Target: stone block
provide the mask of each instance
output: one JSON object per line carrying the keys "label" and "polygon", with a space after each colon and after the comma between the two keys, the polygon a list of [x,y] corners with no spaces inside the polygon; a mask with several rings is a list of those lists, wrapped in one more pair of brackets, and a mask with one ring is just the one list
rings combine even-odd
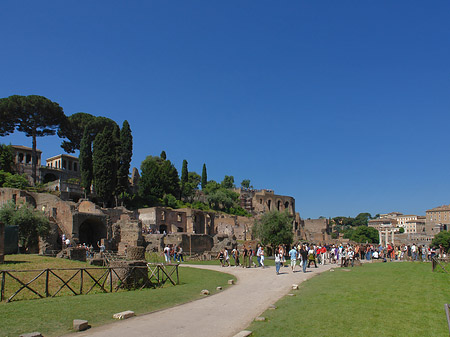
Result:
{"label": "stone block", "polygon": [[127,260],[145,260],[145,249],[144,247],[132,246],[128,246],[127,249],[126,256]]}
{"label": "stone block", "polygon": [[215,289],[219,291],[223,289],[221,286],[219,286]]}
{"label": "stone block", "polygon": [[210,294],[209,290],[205,289],[201,291],[201,294],[204,295],[209,295]]}
{"label": "stone block", "polygon": [[292,290],[298,290],[299,287],[298,284],[292,284]]}
{"label": "stone block", "polygon": [[29,333],[21,334],[20,337],[43,337],[43,335],[39,332],[33,332]]}
{"label": "stone block", "polygon": [[296,295],[292,293],[288,293],[290,294],[287,294],[287,296],[294,296]]}
{"label": "stone block", "polygon": [[232,279],[228,280],[228,282],[229,285],[234,285],[235,283],[236,282]]}
{"label": "stone block", "polygon": [[264,321],[266,321],[266,318],[261,316],[257,317],[256,316],[255,321],[261,322]]}
{"label": "stone block", "polygon": [[88,321],[86,320],[75,319],[74,321],[73,319],[73,329],[76,331],[83,331],[89,328]]}
{"label": "stone block", "polygon": [[267,308],[270,310],[274,310],[277,309],[277,306],[273,305],[271,305]]}
{"label": "stone block", "polygon": [[125,311],[123,312],[117,313],[113,315],[113,318],[116,319],[122,320],[127,319],[136,315],[135,314],[133,311]]}
{"label": "stone block", "polygon": [[247,337],[252,335],[252,331],[246,330],[244,330],[235,335],[232,337]]}

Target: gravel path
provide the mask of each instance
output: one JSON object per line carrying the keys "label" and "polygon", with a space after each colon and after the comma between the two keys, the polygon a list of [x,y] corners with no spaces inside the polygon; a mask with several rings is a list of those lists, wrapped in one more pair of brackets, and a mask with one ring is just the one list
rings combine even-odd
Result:
{"label": "gravel path", "polygon": [[327,265],[309,269],[304,275],[297,265],[296,270],[293,274],[290,267],[281,268],[281,274],[276,276],[275,267],[257,268],[245,268],[198,265],[189,265],[190,267],[221,271],[235,275],[237,279],[237,283],[218,294],[178,306],[149,314],[139,316],[90,329],[84,332],[76,333],[76,336],[121,336],[131,337],[136,336],[191,336],[226,337],[233,336],[248,326],[256,317],[261,315],[267,308],[289,292],[293,284],[299,284],[319,273],[335,267],[337,265]]}

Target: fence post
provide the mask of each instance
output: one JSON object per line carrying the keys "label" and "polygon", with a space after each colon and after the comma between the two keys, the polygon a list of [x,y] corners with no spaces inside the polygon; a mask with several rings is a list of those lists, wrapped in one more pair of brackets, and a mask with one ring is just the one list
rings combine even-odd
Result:
{"label": "fence post", "polygon": [[0,302],[3,301],[4,297],[5,285],[5,271],[2,271],[2,278],[1,285],[0,298]]}
{"label": "fence post", "polygon": [[449,332],[450,334],[450,317],[449,304],[444,304],[445,309],[446,313],[446,315],[448,326]]}
{"label": "fence post", "polygon": [[49,297],[49,270],[47,267],[46,272],[46,276],[45,291],[46,297]]}
{"label": "fence post", "polygon": [[110,287],[110,291],[112,294],[113,290],[113,284],[112,275],[112,271],[111,267],[109,267],[109,271]]}
{"label": "fence post", "polygon": [[84,269],[82,267],[80,270],[80,295],[82,295],[83,287],[83,273]]}
{"label": "fence post", "polygon": [[176,268],[177,281],[177,285],[179,285],[179,278],[178,269],[179,265],[177,263]]}

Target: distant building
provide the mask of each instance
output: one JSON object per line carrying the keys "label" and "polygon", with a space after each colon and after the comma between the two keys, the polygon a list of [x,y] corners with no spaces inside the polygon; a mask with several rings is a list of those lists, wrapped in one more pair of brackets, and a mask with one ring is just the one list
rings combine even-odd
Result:
{"label": "distant building", "polygon": [[[31,183],[32,171],[32,148],[24,146],[18,145],[11,145],[14,159],[14,170],[19,174],[26,174],[29,178]],[[41,165],[41,158],[42,150],[36,149],[36,157],[37,176],[39,176],[39,168]]]}
{"label": "distant building", "polygon": [[433,208],[426,211],[426,233],[434,235],[443,230],[445,231],[449,230],[450,226],[450,205],[445,205]]}

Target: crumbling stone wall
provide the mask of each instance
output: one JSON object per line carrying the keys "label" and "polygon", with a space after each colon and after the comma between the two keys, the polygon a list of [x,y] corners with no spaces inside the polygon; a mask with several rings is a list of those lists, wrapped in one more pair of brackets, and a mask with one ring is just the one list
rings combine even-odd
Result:
{"label": "crumbling stone wall", "polygon": [[142,227],[142,223],[138,220],[131,219],[128,214],[123,214],[121,219],[115,224],[120,227],[120,241],[118,247],[118,253],[124,255],[127,247],[136,246],[143,246]]}

